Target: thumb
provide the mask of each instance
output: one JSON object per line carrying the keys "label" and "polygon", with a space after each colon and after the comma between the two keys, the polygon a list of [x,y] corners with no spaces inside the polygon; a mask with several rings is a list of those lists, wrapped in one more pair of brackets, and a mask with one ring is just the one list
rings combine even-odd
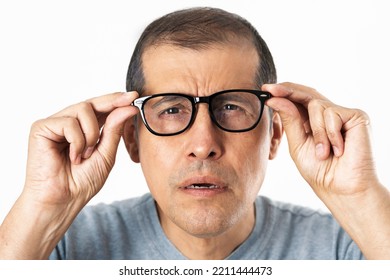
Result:
{"label": "thumb", "polygon": [[131,106],[127,106],[125,107],[121,107],[114,110],[108,115],[105,123],[102,130],[99,142],[96,148],[99,153],[105,160],[108,165],[112,167],[115,161],[117,150],[120,140],[123,134],[124,126],[126,121],[138,113],[138,108]]}
{"label": "thumb", "polygon": [[297,149],[305,142],[307,138],[307,134],[304,127],[309,127],[304,118],[304,109],[301,113],[298,107],[294,103],[289,100],[285,98],[273,97],[267,101],[266,105],[270,107],[279,114],[282,121],[282,124],[285,131],[288,142],[290,152],[292,155],[296,155]]}

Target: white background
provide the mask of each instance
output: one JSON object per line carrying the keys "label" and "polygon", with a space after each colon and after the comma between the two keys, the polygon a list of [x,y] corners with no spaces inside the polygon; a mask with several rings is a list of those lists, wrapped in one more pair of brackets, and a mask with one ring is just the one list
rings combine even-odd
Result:
{"label": "white background", "polygon": [[[0,116],[1,120],[0,155],[1,172],[0,197],[0,220],[1,222],[23,188],[29,131],[31,123],[35,120],[49,116],[67,106],[92,97],[116,91],[124,91],[127,67],[135,44],[146,24],[166,13],[179,9],[194,6],[214,6],[239,14],[247,19],[255,26],[266,41],[274,57],[278,72],[278,80],[305,84],[315,88],[335,102],[347,107],[357,107],[366,111],[371,117],[374,148],[380,178],[385,185],[390,186],[389,157],[389,80],[390,50],[389,35],[390,19],[387,1],[372,0],[368,1],[249,1],[245,0],[235,1],[81,1],[6,1],[0,0]],[[260,193],[276,199],[309,206],[318,209],[326,209],[301,177],[290,159],[284,137],[278,157],[268,165],[268,173]],[[121,142],[116,165],[104,188],[90,203],[108,202],[142,194],[148,191],[139,166],[131,162]]]}

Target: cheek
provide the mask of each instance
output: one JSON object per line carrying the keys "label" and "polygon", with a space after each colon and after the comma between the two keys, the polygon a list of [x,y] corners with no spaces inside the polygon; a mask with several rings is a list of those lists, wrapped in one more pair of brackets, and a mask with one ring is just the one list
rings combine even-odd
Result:
{"label": "cheek", "polygon": [[140,164],[151,193],[155,195],[160,192],[166,192],[168,177],[177,162],[175,155],[175,150],[171,147],[175,147],[175,145],[165,143],[170,139],[156,136],[147,131],[140,133],[139,142],[140,143],[139,148]]}
{"label": "cheek", "polygon": [[267,165],[269,157],[270,147],[270,140],[267,134],[262,136],[259,136],[254,142],[254,143],[250,145],[252,147],[250,153],[248,153],[251,158],[252,156],[252,161],[251,161],[256,169],[261,168],[261,169]]}
{"label": "cheek", "polygon": [[237,167],[242,178],[247,181],[245,183],[249,196],[257,195],[266,173],[270,149],[270,136],[267,130],[268,126],[263,126],[249,132],[245,136],[235,142],[235,157],[231,162],[238,162]]}

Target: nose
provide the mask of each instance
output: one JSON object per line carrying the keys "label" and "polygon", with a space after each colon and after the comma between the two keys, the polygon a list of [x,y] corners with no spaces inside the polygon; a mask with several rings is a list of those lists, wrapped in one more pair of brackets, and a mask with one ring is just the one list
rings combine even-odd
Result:
{"label": "nose", "polygon": [[195,160],[215,160],[221,157],[223,153],[223,135],[222,137],[223,131],[217,128],[215,124],[212,121],[209,113],[207,104],[198,104],[197,112],[193,123],[187,132],[187,155],[190,159]]}

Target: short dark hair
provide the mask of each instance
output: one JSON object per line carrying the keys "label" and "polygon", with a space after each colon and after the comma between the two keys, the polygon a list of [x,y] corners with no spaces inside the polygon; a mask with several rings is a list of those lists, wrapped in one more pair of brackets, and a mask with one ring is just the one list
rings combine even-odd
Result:
{"label": "short dark hair", "polygon": [[256,49],[259,59],[258,69],[255,77],[255,82],[259,87],[263,84],[268,83],[276,83],[277,78],[276,71],[272,56],[265,42],[254,27],[245,19],[235,14],[220,9],[214,8],[203,7],[201,8],[193,8],[176,11],[161,17],[149,24],[141,35],[136,45],[132,56],[130,62],[127,74],[126,85],[127,91],[136,91],[142,94],[145,86],[145,79],[142,68],[142,56],[145,50],[151,46],[157,46],[161,44],[167,44],[189,49],[200,50],[205,49],[214,44],[230,43],[234,40],[240,39],[244,39],[252,43]]}

